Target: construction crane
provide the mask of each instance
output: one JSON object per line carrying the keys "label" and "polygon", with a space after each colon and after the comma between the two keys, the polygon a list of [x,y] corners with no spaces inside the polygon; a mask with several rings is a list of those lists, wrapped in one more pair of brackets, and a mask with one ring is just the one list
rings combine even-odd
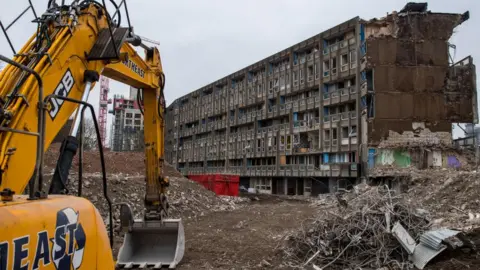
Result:
{"label": "construction crane", "polygon": [[[164,141],[164,94],[165,80],[158,48],[144,45],[141,39],[133,32],[125,0],[118,5],[112,0],[116,15],[111,16],[105,5],[105,1],[77,0],[67,4],[50,0],[46,11],[38,17],[30,0],[28,6],[14,21],[31,10],[38,29],[19,51],[15,49],[7,32],[13,23],[6,26],[0,22],[1,27],[14,54],[13,60],[0,54],[0,59],[8,64],[0,73],[0,269],[99,269],[161,267],[174,267],[182,260],[185,244],[182,220],[168,218],[168,202],[165,194],[169,184],[168,177],[163,175]],[[145,157],[145,207],[142,219],[134,219],[132,211],[128,205],[122,204],[120,208],[120,228],[126,233],[116,261],[112,255],[114,219],[112,202],[110,198],[103,154],[103,145],[105,138],[100,133],[100,121],[96,120],[94,107],[87,102],[90,91],[100,79],[100,75],[125,83],[141,90],[143,100]],[[69,173],[75,155],[82,150],[82,124],[85,110],[90,110],[95,126],[102,169],[103,194],[108,206],[108,231],[96,207],[82,196],[82,174],[78,175],[78,190],[72,195]],[[76,110],[69,136],[63,141],[54,174],[48,186],[43,171],[43,155],[56,135]],[[119,8],[124,5],[128,26],[121,27],[121,13]],[[133,47],[139,46],[145,49],[145,59],[141,58]],[[100,81],[101,89],[109,89],[104,79]]]}

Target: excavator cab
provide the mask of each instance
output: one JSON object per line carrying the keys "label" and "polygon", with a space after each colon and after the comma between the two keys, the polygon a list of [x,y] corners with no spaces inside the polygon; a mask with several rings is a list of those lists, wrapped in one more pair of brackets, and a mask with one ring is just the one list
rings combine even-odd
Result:
{"label": "excavator cab", "polygon": [[[92,248],[84,249],[88,258],[107,253],[111,257],[107,241],[113,246],[113,227],[112,202],[109,197],[101,137],[93,106],[87,102],[90,92],[101,75],[125,83],[142,91],[142,100],[138,100],[144,119],[144,131],[146,175],[145,213],[143,219],[135,219],[130,206],[124,204],[120,205],[121,227],[125,235],[116,263],[116,268],[157,268],[166,267],[173,268],[182,260],[185,245],[184,230],[181,219],[168,219],[167,214],[168,205],[165,195],[168,179],[162,175],[164,148],[164,93],[165,81],[158,49],[144,44],[142,38],[134,34],[130,22],[126,0],[122,0],[120,4],[110,0],[116,10],[111,17],[104,1],[84,0],[72,0],[71,4],[49,0],[47,12],[38,17],[31,3],[19,17],[31,8],[39,30],[19,52],[15,50],[6,32],[15,21],[5,28],[0,20],[0,25],[14,54],[14,60],[0,55],[0,59],[10,64],[0,74],[0,99],[9,101],[0,105],[0,143],[4,146],[0,151],[0,159],[9,156],[0,163],[0,187],[3,203],[0,208],[0,214],[21,213],[26,216],[31,212],[37,214],[32,226],[25,226],[27,220],[17,226],[19,235],[37,235],[36,230],[28,234],[24,229],[42,225],[46,235],[58,235],[59,220],[73,226],[83,223],[84,234],[69,238],[72,244],[76,241],[78,249],[86,243],[97,243],[102,252],[97,252]],[[78,197],[82,197],[82,160],[83,116],[86,109],[90,110],[95,127],[102,170],[103,192],[109,208],[109,240],[101,217],[92,218],[93,208],[90,203],[80,198],[69,198],[69,173],[74,157],[79,151]],[[66,121],[76,111],[69,135],[63,142],[48,194],[42,190],[43,182],[43,154]],[[99,266],[99,259],[81,263],[85,269],[110,269],[114,262],[105,256],[109,266]],[[0,238],[0,243],[11,242],[17,237],[17,232],[9,231],[7,227],[0,225],[0,232],[7,231]],[[120,27],[121,6],[124,6],[128,27]],[[50,205],[60,213],[56,223],[46,205]],[[141,58],[132,46],[141,46],[145,51],[145,59]],[[98,222],[100,232],[89,230],[92,221]],[[29,207],[17,212],[14,206],[21,202]],[[14,198],[12,194],[23,194],[28,183],[28,196],[22,195]],[[58,249],[53,243],[45,241],[49,248]],[[0,257],[0,268],[6,260],[2,253]],[[36,137],[36,142],[25,137]],[[36,149],[36,155],[32,154],[30,149]],[[59,235],[59,241],[66,238]],[[17,220],[23,220],[20,214]],[[32,248],[37,245],[32,241]]]}

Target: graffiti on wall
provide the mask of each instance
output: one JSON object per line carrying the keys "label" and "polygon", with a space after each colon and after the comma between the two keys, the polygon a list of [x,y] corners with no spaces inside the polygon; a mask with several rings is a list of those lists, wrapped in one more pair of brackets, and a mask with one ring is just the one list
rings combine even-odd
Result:
{"label": "graffiti on wall", "polygon": [[[391,166],[400,168],[404,168],[412,166],[419,168],[432,167],[437,167],[460,168],[466,161],[459,159],[459,155],[451,151],[441,151],[439,150],[429,151],[424,155],[418,152],[419,150],[384,149],[375,149],[371,148],[369,151],[368,160],[369,168],[387,166]],[[416,159],[412,159],[413,156],[417,157]],[[418,157],[425,157],[420,159]]]}

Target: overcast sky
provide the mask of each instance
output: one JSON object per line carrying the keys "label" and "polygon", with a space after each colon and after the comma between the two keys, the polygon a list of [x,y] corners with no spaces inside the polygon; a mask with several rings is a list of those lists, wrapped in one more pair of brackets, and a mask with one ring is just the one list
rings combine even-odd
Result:
{"label": "overcast sky", "polygon": [[[356,16],[366,19],[385,16],[387,12],[400,9],[408,2],[404,0],[331,0],[192,0],[128,0],[130,18],[137,34],[161,42],[160,49],[166,80],[166,98],[168,104],[179,97],[312,36]],[[457,60],[471,54],[476,61],[480,61],[480,37],[478,30],[480,23],[480,0],[436,0],[429,2],[429,9],[435,12],[462,13],[469,10],[472,18],[457,28],[451,40],[457,47],[455,58]],[[29,12],[9,32],[17,51],[35,30],[35,25],[30,22],[33,15]],[[1,0],[0,19],[8,23],[28,5],[28,0]],[[110,81],[111,94],[128,94],[129,87],[120,83]],[[0,53],[11,57],[12,53],[5,39],[1,34],[0,39]],[[37,13],[42,13],[46,7],[48,0],[33,0]],[[93,104],[98,104],[99,96],[97,85],[88,99]],[[109,127],[112,119],[109,115]],[[460,134],[457,127],[455,134]]]}

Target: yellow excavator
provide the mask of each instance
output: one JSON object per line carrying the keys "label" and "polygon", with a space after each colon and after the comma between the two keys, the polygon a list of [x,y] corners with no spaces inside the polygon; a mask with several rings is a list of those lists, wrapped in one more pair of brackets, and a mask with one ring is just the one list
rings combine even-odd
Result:
{"label": "yellow excavator", "polygon": [[[144,39],[135,34],[131,25],[126,1],[122,0],[119,4],[110,0],[115,12],[109,14],[105,1],[86,0],[62,1],[49,0],[46,11],[38,16],[30,0],[27,7],[10,25],[0,24],[14,55],[13,60],[0,54],[0,59],[8,64],[0,73],[0,270],[15,269],[65,269],[174,268],[182,259],[185,245],[183,225],[180,219],[169,218],[166,190],[169,185],[168,177],[163,175],[164,137],[164,92],[165,80],[158,49],[145,44]],[[139,100],[143,105],[144,125],[145,161],[146,166],[145,181],[146,190],[143,218],[135,219],[130,207],[124,203],[120,207],[120,223],[115,226],[112,214],[114,207],[108,195],[108,185],[99,130],[93,106],[86,101],[100,75],[108,77],[139,89]],[[81,158],[84,114],[86,110],[91,112],[95,125],[102,168],[103,194],[109,210],[109,221],[106,227],[100,213],[91,202],[81,196],[82,188],[81,167],[78,180],[78,191],[74,194],[70,191],[69,174],[73,159],[77,152]],[[63,141],[55,171],[49,182],[43,175],[43,156],[54,138],[72,115],[75,117],[68,137]],[[16,52],[7,32],[14,23],[31,9],[37,30],[20,50]],[[117,258],[113,259],[114,228],[119,228],[125,232],[123,243],[119,250]],[[134,50],[135,45],[143,48],[146,54],[143,58]],[[128,26],[121,27],[122,14],[126,15]]]}

